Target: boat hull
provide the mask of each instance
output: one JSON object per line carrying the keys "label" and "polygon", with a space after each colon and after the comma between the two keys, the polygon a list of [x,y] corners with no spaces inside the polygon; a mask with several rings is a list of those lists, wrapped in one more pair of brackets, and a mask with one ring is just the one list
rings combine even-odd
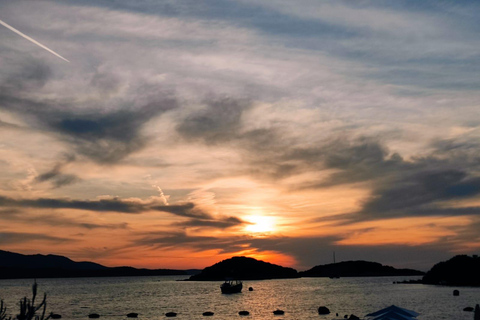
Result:
{"label": "boat hull", "polygon": [[240,283],[232,284],[227,282],[221,285],[221,290],[222,294],[228,294],[239,293],[242,291],[243,285],[244,284]]}

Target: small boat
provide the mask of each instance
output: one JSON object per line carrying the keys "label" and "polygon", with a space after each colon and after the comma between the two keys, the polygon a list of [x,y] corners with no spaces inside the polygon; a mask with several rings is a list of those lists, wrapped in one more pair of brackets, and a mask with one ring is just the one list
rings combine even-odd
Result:
{"label": "small boat", "polygon": [[240,293],[243,287],[243,285],[241,281],[237,280],[227,280],[220,286],[222,294],[229,294],[236,293]]}

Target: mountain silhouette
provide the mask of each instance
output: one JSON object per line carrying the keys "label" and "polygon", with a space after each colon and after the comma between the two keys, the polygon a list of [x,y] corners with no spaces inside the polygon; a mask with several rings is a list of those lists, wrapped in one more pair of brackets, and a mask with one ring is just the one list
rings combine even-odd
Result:
{"label": "mountain silhouette", "polygon": [[66,257],[57,255],[43,255],[39,254],[31,255],[26,255],[0,250],[0,267],[17,268],[25,268],[29,269],[38,268],[59,268],[73,270],[103,270],[108,268],[99,264],[91,262],[76,262]]}
{"label": "mountain silhouette", "polygon": [[36,255],[26,255],[0,250],[0,279],[29,278],[59,278],[82,277],[104,277],[127,276],[147,276],[170,275],[183,275],[192,274],[194,270],[187,272],[183,270],[159,269],[139,269],[131,267],[108,267],[92,262],[76,262],[64,256],[34,254]]}
{"label": "mountain silhouette", "polygon": [[295,278],[299,277],[298,272],[294,269],[288,268],[251,258],[242,256],[240,257],[233,257],[217,263],[202,270],[202,272],[196,275],[191,276],[189,280],[196,281],[201,281],[224,280],[228,278],[242,280],[255,280],[272,279]]}

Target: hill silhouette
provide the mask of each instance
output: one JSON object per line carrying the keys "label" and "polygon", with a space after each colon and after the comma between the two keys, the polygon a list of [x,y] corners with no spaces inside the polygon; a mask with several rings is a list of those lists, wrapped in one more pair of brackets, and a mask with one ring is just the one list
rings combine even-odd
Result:
{"label": "hill silhouette", "polygon": [[189,280],[196,281],[201,281],[224,280],[228,278],[243,280],[255,280],[272,279],[295,278],[299,277],[298,272],[294,269],[284,267],[255,259],[241,256],[242,257],[234,257],[224,260],[202,270],[202,272],[196,275],[191,276]]}
{"label": "hill silhouette", "polygon": [[346,261],[342,262],[316,266],[311,269],[298,273],[302,277],[357,277],[380,276],[402,276],[423,275],[425,272],[409,269],[399,269],[389,266],[385,266],[377,262],[359,261]]}
{"label": "hill silhouette", "polygon": [[29,269],[38,268],[57,268],[75,270],[103,270],[108,268],[106,266],[91,262],[76,262],[66,257],[52,254],[46,255],[37,254],[33,255],[26,255],[0,250],[0,267],[17,268],[25,268]]}
{"label": "hill silhouette", "polygon": [[127,276],[144,276],[167,275],[185,275],[190,274],[183,270],[159,269],[138,269],[131,267],[108,267],[92,262],[76,262],[64,256],[34,254],[36,255],[26,255],[0,250],[0,279],[31,278],[58,278],[81,277],[104,277]]}
{"label": "hill silhouette", "polygon": [[431,268],[425,275],[422,280],[423,283],[428,284],[448,285],[457,286],[480,286],[480,257],[476,256],[458,255],[449,260],[438,263]]}

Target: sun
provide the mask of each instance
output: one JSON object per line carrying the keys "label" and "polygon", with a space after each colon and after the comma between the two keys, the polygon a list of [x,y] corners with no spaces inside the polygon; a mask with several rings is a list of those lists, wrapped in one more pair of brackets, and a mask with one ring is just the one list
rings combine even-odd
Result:
{"label": "sun", "polygon": [[254,215],[246,218],[247,221],[250,222],[245,228],[246,231],[254,233],[267,233],[271,232],[275,230],[275,222],[274,218],[269,216]]}

